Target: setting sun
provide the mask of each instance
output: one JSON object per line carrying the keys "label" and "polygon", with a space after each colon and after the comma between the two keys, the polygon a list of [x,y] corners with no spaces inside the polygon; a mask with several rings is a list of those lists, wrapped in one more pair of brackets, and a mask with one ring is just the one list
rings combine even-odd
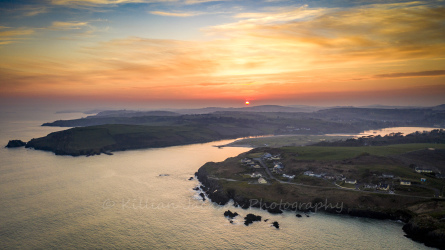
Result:
{"label": "setting sun", "polygon": [[248,101],[246,101],[245,104],[248,105],[251,103]]}

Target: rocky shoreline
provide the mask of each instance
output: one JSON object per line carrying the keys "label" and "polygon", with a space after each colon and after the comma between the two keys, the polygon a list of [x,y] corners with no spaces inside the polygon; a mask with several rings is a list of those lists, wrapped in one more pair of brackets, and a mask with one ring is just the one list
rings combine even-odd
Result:
{"label": "rocky shoreline", "polygon": [[137,149],[156,148],[184,145],[199,143],[204,143],[228,138],[214,131],[197,127],[161,126],[156,127],[152,126],[113,124],[105,125],[85,127],[77,127],[61,131],[54,132],[42,137],[32,139],[26,143],[19,140],[10,140],[7,145],[8,148],[25,146],[27,148],[33,148],[37,150],[48,151],[52,152],[57,155],[83,156],[90,156],[104,154],[111,155],[115,151],[121,151]]}
{"label": "rocky shoreline", "polygon": [[273,214],[281,213],[285,211],[302,212],[324,212],[332,214],[342,214],[357,217],[363,217],[382,220],[387,219],[405,222],[403,230],[406,234],[405,236],[415,241],[420,242],[430,247],[435,247],[441,249],[445,249],[445,235],[437,231],[435,227],[425,223],[425,218],[420,218],[408,210],[390,210],[380,211],[350,207],[328,207],[318,207],[313,204],[308,208],[307,206],[302,208],[297,206],[293,206],[289,203],[284,203],[258,202],[258,199],[252,199],[237,194],[235,190],[231,189],[226,190],[216,179],[209,176],[205,168],[201,167],[195,174],[196,178],[201,182],[201,188],[206,194],[209,199],[219,205],[225,205],[232,199],[235,207],[240,207],[244,209],[252,208],[259,208],[267,211]]}

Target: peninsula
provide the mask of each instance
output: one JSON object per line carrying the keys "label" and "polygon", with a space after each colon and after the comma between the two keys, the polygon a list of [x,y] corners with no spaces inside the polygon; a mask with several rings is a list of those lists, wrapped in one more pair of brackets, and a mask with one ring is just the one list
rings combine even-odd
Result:
{"label": "peninsula", "polygon": [[[445,202],[443,198],[445,190],[445,181],[443,173],[445,169],[445,143],[415,143],[395,144],[390,142],[403,141],[403,136],[393,136],[382,146],[354,146],[356,141],[347,140],[342,142],[328,143],[318,146],[267,148],[256,148],[220,163],[208,162],[195,173],[208,197],[214,202],[221,205],[233,200],[235,205],[243,208],[256,207],[264,209],[272,213],[280,213],[284,211],[317,212],[339,213],[372,218],[400,220],[406,223],[403,229],[408,237],[434,247],[444,248],[445,244]],[[443,138],[445,133],[442,129],[432,132],[423,134],[422,138]],[[375,143],[381,143],[381,139],[377,138]],[[412,140],[411,136],[407,136],[405,140]]]}
{"label": "peninsula", "polygon": [[26,143],[26,147],[41,150],[54,152],[57,155],[69,155],[73,156],[88,155],[97,155],[102,153],[111,154],[112,151],[120,151],[132,149],[151,148],[155,148],[206,142],[223,139],[224,137],[216,132],[202,127],[178,126],[150,126],[136,125],[110,124],[104,125],[71,128],[67,130],[51,133],[44,137],[33,139]]}

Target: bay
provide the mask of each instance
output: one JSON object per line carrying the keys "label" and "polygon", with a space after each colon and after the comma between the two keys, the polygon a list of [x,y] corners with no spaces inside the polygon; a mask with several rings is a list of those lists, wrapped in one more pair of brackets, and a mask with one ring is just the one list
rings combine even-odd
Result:
{"label": "bay", "polygon": [[[192,188],[200,184],[195,180],[188,180],[200,166],[209,161],[220,161],[250,150],[240,147],[219,149],[213,146],[225,144],[232,141],[221,141],[209,143],[154,149],[115,152],[113,156],[104,155],[89,157],[56,156],[52,153],[21,148],[11,149],[0,148],[0,241],[4,249],[100,248],[189,249],[213,248],[218,249],[255,249],[260,248],[281,249],[285,248],[304,249],[427,249],[424,245],[412,241],[403,236],[402,223],[317,213],[310,217],[296,218],[294,213],[289,212],[279,215],[272,215],[258,209],[244,210],[230,206],[217,206],[208,201],[203,201]],[[33,113],[2,113],[0,139],[5,145],[9,139],[22,139],[26,141],[63,128],[40,127],[41,123],[51,120],[73,118],[82,114],[61,114],[33,111]],[[242,218],[237,217],[232,224],[222,215],[227,208],[244,216],[249,213],[258,214],[270,222],[257,222],[247,227],[242,222]],[[271,228],[271,221],[280,222],[280,229]]]}

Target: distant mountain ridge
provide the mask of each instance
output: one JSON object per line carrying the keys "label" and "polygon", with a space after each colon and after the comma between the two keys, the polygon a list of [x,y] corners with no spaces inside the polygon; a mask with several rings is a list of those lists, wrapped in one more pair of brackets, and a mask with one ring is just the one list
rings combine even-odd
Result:
{"label": "distant mountain ridge", "polygon": [[[171,116],[189,114],[207,114],[217,112],[295,112],[309,113],[316,112],[320,110],[326,110],[344,108],[371,109],[422,109],[441,110],[445,110],[445,104],[430,107],[420,106],[408,106],[384,105],[374,104],[376,105],[358,106],[320,106],[298,105],[289,105],[285,106],[279,105],[264,105],[240,107],[239,108],[231,107],[210,107],[190,109],[169,109],[147,110],[128,110],[124,109],[118,110],[89,110],[82,113],[91,114],[97,113],[97,116],[106,117],[124,117],[147,116]],[[80,112],[78,111],[59,111],[56,113],[76,112]]]}

